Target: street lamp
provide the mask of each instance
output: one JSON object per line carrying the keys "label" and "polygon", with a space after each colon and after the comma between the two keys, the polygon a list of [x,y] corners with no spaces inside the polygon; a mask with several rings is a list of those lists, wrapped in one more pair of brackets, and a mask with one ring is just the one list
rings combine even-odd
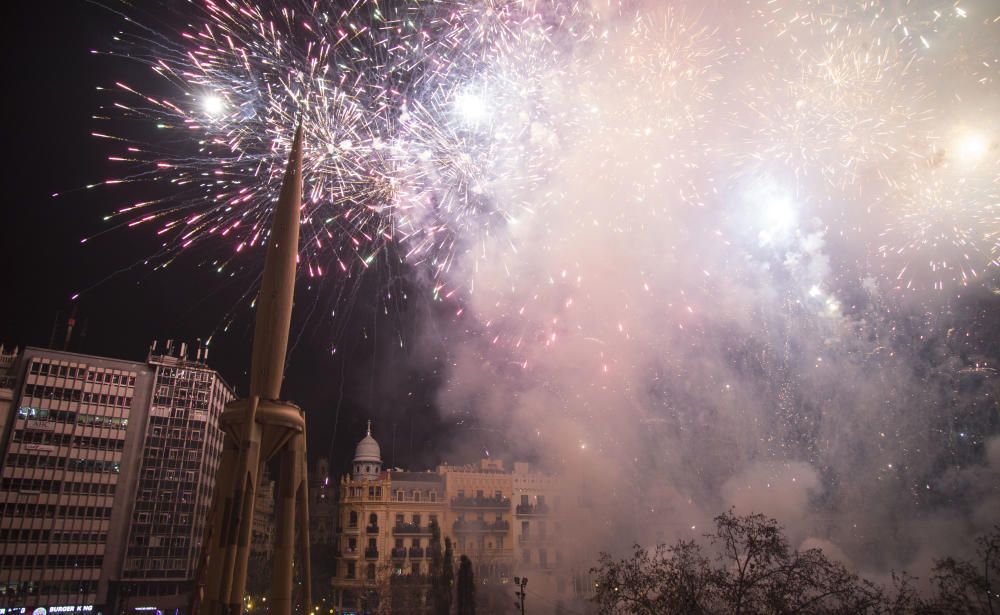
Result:
{"label": "street lamp", "polygon": [[521,615],[524,615],[525,611],[525,599],[526,595],[525,588],[528,581],[527,577],[516,577],[515,575],[514,580],[515,587],[519,587],[519,591],[515,592],[515,596],[519,599],[515,601],[515,608],[520,608]]}

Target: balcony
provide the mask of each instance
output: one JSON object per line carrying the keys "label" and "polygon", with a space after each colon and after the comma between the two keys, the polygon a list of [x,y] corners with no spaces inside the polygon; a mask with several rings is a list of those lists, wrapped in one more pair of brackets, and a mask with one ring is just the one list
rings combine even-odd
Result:
{"label": "balcony", "polygon": [[349,548],[344,549],[343,554],[347,557],[355,557],[358,555],[359,551],[357,548],[353,548],[347,547]]}
{"label": "balcony", "polygon": [[503,520],[490,522],[483,520],[456,520],[453,525],[454,532],[505,532],[509,531],[509,521]]}
{"label": "balcony", "polygon": [[457,508],[479,508],[500,509],[509,510],[511,503],[510,499],[505,497],[487,496],[477,496],[473,497],[457,496],[452,498],[451,503],[452,507]]}
{"label": "balcony", "polygon": [[536,504],[520,504],[516,506],[516,514],[525,516],[542,515],[548,514],[550,511],[549,507],[544,503],[540,503]]}
{"label": "balcony", "polygon": [[343,529],[348,533],[357,533],[359,530],[359,526],[355,523],[356,524],[351,524],[347,526],[347,527]]}
{"label": "balcony", "polygon": [[365,559],[378,559],[378,549],[365,548]]}
{"label": "balcony", "polygon": [[392,559],[402,559],[406,557],[406,552],[407,552],[405,548],[393,548],[391,551],[391,555]]}
{"label": "balcony", "polygon": [[405,523],[403,524],[396,524],[392,530],[393,534],[408,535],[424,534],[429,535],[433,532],[432,531],[430,526],[422,526],[411,523]]}
{"label": "balcony", "polygon": [[376,525],[370,525],[366,527],[366,533],[371,534],[378,534],[379,532],[379,527]]}
{"label": "balcony", "polygon": [[390,580],[391,585],[431,585],[431,577],[427,575],[420,575],[408,574],[406,575],[393,575]]}
{"label": "balcony", "polygon": [[419,547],[409,547],[409,557],[412,559],[420,559],[424,557],[424,549]]}

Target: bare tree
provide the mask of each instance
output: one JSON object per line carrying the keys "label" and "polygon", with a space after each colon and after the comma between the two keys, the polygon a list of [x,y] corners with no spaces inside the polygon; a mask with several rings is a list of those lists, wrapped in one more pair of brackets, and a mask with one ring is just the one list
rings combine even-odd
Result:
{"label": "bare tree", "polygon": [[949,557],[936,562],[932,579],[937,589],[937,594],[926,606],[928,613],[940,613],[944,615],[962,615],[981,614],[998,615],[1000,611],[1000,524],[994,526],[991,533],[979,538],[977,552],[979,559],[975,563],[956,559]]}
{"label": "bare tree", "polygon": [[681,541],[670,547],[660,545],[651,551],[635,546],[631,557],[617,561],[607,554],[601,554],[599,566],[593,570],[597,578],[596,601],[602,614],[632,613],[646,615],[675,613],[740,615],[766,613],[785,615],[806,614],[889,614],[889,602],[881,589],[851,572],[816,549],[799,552],[791,549],[775,520],[759,515],[739,516],[729,512],[716,518],[716,532],[707,536],[714,556],[706,557],[697,543]]}

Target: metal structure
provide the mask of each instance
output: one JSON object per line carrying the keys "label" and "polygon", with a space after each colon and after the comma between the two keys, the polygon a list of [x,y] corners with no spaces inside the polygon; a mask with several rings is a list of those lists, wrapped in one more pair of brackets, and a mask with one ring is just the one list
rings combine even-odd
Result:
{"label": "metal structure", "polygon": [[521,615],[525,615],[525,609],[526,587],[528,581],[527,577],[514,577],[514,582],[515,588],[519,588],[520,591],[515,592],[516,599],[514,604],[515,608],[519,608]]}
{"label": "metal structure", "polygon": [[277,456],[280,464],[277,486],[275,545],[271,562],[270,611],[273,615],[293,614],[293,565],[297,528],[304,613],[311,611],[308,493],[306,451],[306,428],[304,412],[298,407],[280,399],[292,307],[299,234],[302,181],[302,125],[296,131],[272,223],[260,292],[256,302],[257,312],[253,343],[250,391],[248,397],[228,404],[219,421],[226,436],[215,488],[209,529],[204,544],[203,572],[195,609],[203,615],[239,615],[243,609],[256,491],[262,465]]}

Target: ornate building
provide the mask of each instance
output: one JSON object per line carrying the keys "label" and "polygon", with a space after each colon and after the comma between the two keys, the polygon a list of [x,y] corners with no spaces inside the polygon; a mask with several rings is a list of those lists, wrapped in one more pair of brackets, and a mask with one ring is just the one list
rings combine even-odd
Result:
{"label": "ornate building", "polygon": [[480,613],[504,613],[513,602],[512,576],[530,576],[533,590],[554,608],[575,598],[574,585],[561,553],[559,511],[563,501],[556,477],[531,470],[527,463],[515,463],[511,473],[499,459],[483,459],[477,464],[461,466],[440,465],[435,471],[382,470],[381,449],[369,430],[357,446],[350,474],[341,478],[335,551],[337,556],[331,581],[333,611],[339,615],[369,612],[431,613],[431,547],[434,525],[439,529],[443,551],[445,538],[453,541],[455,570],[462,554],[472,559],[477,585],[477,608]]}

